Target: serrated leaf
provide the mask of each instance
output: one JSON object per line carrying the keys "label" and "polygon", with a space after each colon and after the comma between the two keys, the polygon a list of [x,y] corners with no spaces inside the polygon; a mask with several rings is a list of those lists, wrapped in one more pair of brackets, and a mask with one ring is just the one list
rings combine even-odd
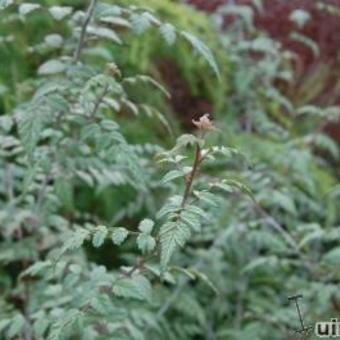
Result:
{"label": "serrated leaf", "polygon": [[296,9],[290,13],[289,18],[290,20],[297,24],[297,25],[300,29],[304,27],[307,22],[311,19],[311,17],[310,13],[302,9]]}
{"label": "serrated leaf", "polygon": [[338,265],[340,261],[340,247],[337,247],[327,252],[323,257],[323,261],[330,265],[337,266],[339,266]]}
{"label": "serrated leaf", "polygon": [[196,269],[190,268],[189,271],[193,274],[200,280],[204,282],[209,287],[210,287],[215,294],[219,295],[219,292],[217,288],[214,284],[208,277],[207,275],[201,272]]}
{"label": "serrated leaf", "polygon": [[163,272],[164,272],[173,254],[178,247],[183,247],[186,242],[190,237],[190,230],[188,226],[178,221],[173,222],[169,222],[163,225],[160,230],[161,257],[161,267]]}
{"label": "serrated leaf", "polygon": [[173,154],[186,147],[190,145],[192,146],[197,144],[200,140],[195,136],[191,134],[184,134],[177,138],[176,143],[173,149],[170,150],[170,153]]}
{"label": "serrated leaf", "polygon": [[65,334],[65,329],[69,328],[73,325],[82,317],[83,313],[78,310],[74,309],[71,309],[65,313],[58,321],[53,324],[51,328],[47,337],[47,340],[60,340],[61,337],[64,332]]}
{"label": "serrated leaf", "polygon": [[162,179],[160,183],[164,185],[165,184],[175,179],[180,177],[184,177],[186,175],[180,170],[172,170],[166,174]]}
{"label": "serrated leaf", "polygon": [[143,253],[151,253],[154,249],[156,245],[156,241],[155,240],[151,235],[144,233],[140,233],[137,238],[137,243],[138,247],[142,252]]}
{"label": "serrated leaf", "polygon": [[0,126],[4,131],[9,132],[11,129],[13,125],[13,121],[12,117],[7,116],[4,116],[0,117]]}
{"label": "serrated leaf", "polygon": [[108,28],[104,27],[93,26],[89,26],[86,31],[90,34],[103,38],[113,41],[114,43],[121,44],[122,42],[118,35],[112,30]]}
{"label": "serrated leaf", "polygon": [[182,197],[180,196],[174,196],[169,199],[169,200],[159,211],[156,216],[157,219],[160,219],[172,213],[174,213],[178,211],[180,209],[181,205]]}
{"label": "serrated leaf", "polygon": [[127,20],[121,17],[110,16],[107,16],[100,18],[100,22],[112,25],[113,26],[115,26],[127,28],[131,28],[131,23]]}
{"label": "serrated leaf", "polygon": [[45,261],[39,261],[35,263],[28,268],[23,272],[21,273],[21,277],[29,275],[32,276],[34,276],[47,267],[51,266],[52,262],[49,260]]}
{"label": "serrated leaf", "polygon": [[210,49],[201,41],[196,37],[190,33],[183,31],[181,33],[184,37],[203,58],[207,61],[209,65],[217,76],[220,77],[220,74],[218,66],[214,57]]}
{"label": "serrated leaf", "polygon": [[106,130],[111,131],[117,130],[119,127],[119,126],[115,121],[107,119],[105,119],[100,122],[101,127]]}
{"label": "serrated leaf", "polygon": [[73,10],[72,7],[68,6],[53,6],[49,8],[50,15],[51,14],[55,20],[61,20],[63,19],[67,16],[71,14]]}
{"label": "serrated leaf", "polygon": [[154,226],[154,221],[153,221],[150,219],[145,219],[141,221],[138,227],[138,229],[142,232],[146,234],[150,234],[151,233]]}
{"label": "serrated leaf", "polygon": [[45,36],[44,40],[46,44],[50,46],[51,47],[56,47],[54,48],[61,47],[63,43],[63,37],[61,35],[57,34],[52,34]]}
{"label": "serrated leaf", "polygon": [[89,231],[84,229],[79,229],[71,234],[73,235],[67,239],[64,243],[61,253],[62,254],[69,250],[75,250],[81,247],[89,235]]}
{"label": "serrated leaf", "polygon": [[85,140],[89,139],[93,139],[98,135],[100,135],[101,131],[100,127],[98,124],[94,123],[90,124],[88,124],[83,127],[82,128],[80,133],[81,139]]}
{"label": "serrated leaf", "polygon": [[39,112],[32,109],[23,114],[18,122],[19,132],[23,146],[30,159],[32,158],[35,148],[39,140],[40,135],[42,127],[42,120]]}
{"label": "serrated leaf", "polygon": [[201,224],[199,219],[196,214],[193,213],[185,210],[186,211],[182,211],[180,215],[180,220],[189,226],[192,230],[196,232],[200,232]]}
{"label": "serrated leaf", "polygon": [[35,10],[39,9],[41,6],[41,5],[33,3],[24,3],[19,6],[19,13],[24,16]]}
{"label": "serrated leaf", "polygon": [[152,288],[150,283],[148,279],[142,275],[138,274],[133,276],[130,278],[126,278],[118,279],[116,283],[113,286],[113,292],[117,297],[134,298],[140,300],[145,300],[150,301],[152,296]]}
{"label": "serrated leaf", "polygon": [[197,206],[193,205],[187,205],[185,209],[185,211],[191,213],[200,217],[204,219],[208,218],[207,217],[207,213],[202,209]]}
{"label": "serrated leaf", "polygon": [[98,247],[99,247],[103,244],[108,233],[107,227],[102,225],[101,225],[97,227],[93,237],[92,242],[93,246],[97,248]]}
{"label": "serrated leaf", "polygon": [[190,271],[184,268],[176,266],[172,266],[168,268],[168,271],[171,272],[178,272],[182,273],[187,276],[190,280],[195,280],[196,278],[196,276]]}
{"label": "serrated leaf", "polygon": [[111,238],[113,243],[116,245],[121,245],[126,239],[129,233],[128,230],[122,227],[118,227],[120,228],[115,228],[112,232]]}
{"label": "serrated leaf", "polygon": [[74,205],[74,197],[73,186],[71,180],[66,177],[58,177],[55,181],[54,186],[55,192],[60,201],[67,209],[72,210],[72,209]]}
{"label": "serrated leaf", "polygon": [[145,75],[141,75],[136,77],[138,79],[139,79],[144,82],[149,83],[159,90],[168,98],[172,97],[171,96],[169,92],[167,91],[165,87],[153,78],[149,76]]}
{"label": "serrated leaf", "polygon": [[143,33],[152,26],[151,21],[150,23],[149,17],[144,13],[140,13],[142,14],[133,14],[133,16],[131,18],[132,28],[137,34],[141,34]]}
{"label": "serrated leaf", "polygon": [[90,175],[83,171],[76,171],[76,175],[90,187],[93,187],[94,183],[94,181],[91,175]]}
{"label": "serrated leaf", "polygon": [[311,50],[315,57],[318,57],[320,54],[320,50],[319,46],[314,40],[310,38],[306,35],[296,32],[291,32],[289,36],[291,39],[305,45],[307,47]]}
{"label": "serrated leaf", "polygon": [[288,212],[294,215],[297,215],[297,212],[294,200],[286,194],[276,190],[272,192],[270,200],[275,204],[275,203]]}
{"label": "serrated leaf", "polygon": [[39,75],[47,75],[59,73],[63,72],[66,68],[66,65],[62,62],[61,61],[56,59],[53,59],[46,62],[39,66],[38,71],[37,71]]}
{"label": "serrated leaf", "polygon": [[16,314],[16,315],[12,320],[11,325],[9,329],[7,334],[9,338],[13,338],[15,336],[19,335],[25,324],[25,319],[23,315],[21,314]]}
{"label": "serrated leaf", "polygon": [[36,336],[42,337],[46,331],[50,323],[47,317],[45,316],[41,316],[34,322],[33,326],[34,332]]}
{"label": "serrated leaf", "polygon": [[[9,319],[3,319],[1,320],[0,321],[0,334],[5,328],[9,327],[8,326],[11,322],[11,320]],[[1,6],[0,4],[0,8],[1,10]]]}
{"label": "serrated leaf", "polygon": [[176,31],[173,25],[172,25],[168,23],[161,25],[159,29],[162,36],[168,45],[170,46],[174,44],[176,40]]}
{"label": "serrated leaf", "polygon": [[269,267],[276,266],[278,262],[278,258],[275,256],[266,256],[268,257],[261,256],[249,261],[251,262],[247,264],[242,271],[245,272],[249,272],[261,267],[265,266],[266,267],[271,266]]}

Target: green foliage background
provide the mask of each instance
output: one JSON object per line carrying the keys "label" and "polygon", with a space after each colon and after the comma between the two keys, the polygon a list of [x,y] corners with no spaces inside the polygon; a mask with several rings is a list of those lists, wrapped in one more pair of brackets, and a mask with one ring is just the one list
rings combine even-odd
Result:
{"label": "green foliage background", "polygon": [[[307,325],[340,315],[339,272],[340,247],[339,178],[339,147],[323,131],[324,123],[340,119],[339,107],[295,106],[280,89],[294,77],[291,56],[265,34],[254,27],[250,7],[226,5],[210,18],[186,5],[171,1],[90,1],[87,9],[82,1],[46,1],[34,3],[1,1],[0,46],[0,290],[0,338],[8,339],[291,339],[299,325],[294,306],[289,304],[288,295],[303,294],[302,304]],[[221,24],[221,16],[233,14],[234,18],[228,27]],[[207,107],[211,118],[202,115]]]}

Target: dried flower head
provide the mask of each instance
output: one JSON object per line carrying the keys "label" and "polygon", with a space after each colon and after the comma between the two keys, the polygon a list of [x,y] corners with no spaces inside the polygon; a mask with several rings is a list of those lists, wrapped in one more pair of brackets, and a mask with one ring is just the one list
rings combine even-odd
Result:
{"label": "dried flower head", "polygon": [[200,120],[192,120],[192,122],[198,129],[203,131],[216,130],[216,129],[209,117],[209,114],[207,113],[205,114],[198,119]]}
{"label": "dried flower head", "polygon": [[108,63],[106,66],[106,72],[108,75],[113,77],[117,75],[120,77],[121,77],[121,72],[117,65],[116,64],[112,62],[113,63]]}

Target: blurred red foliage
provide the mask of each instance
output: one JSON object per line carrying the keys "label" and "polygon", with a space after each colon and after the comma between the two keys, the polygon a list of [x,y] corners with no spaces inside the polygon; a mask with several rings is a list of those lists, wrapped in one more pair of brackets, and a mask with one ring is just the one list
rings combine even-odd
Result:
{"label": "blurred red foliage", "polygon": [[[262,0],[263,6],[263,12],[254,10],[255,15],[254,20],[256,27],[265,31],[273,38],[282,43],[283,47],[295,53],[298,57],[295,67],[297,76],[293,85],[286,90],[288,96],[295,102],[304,104],[304,97],[310,103],[320,105],[340,105],[340,0]],[[253,0],[188,0],[189,3],[204,11],[211,13],[215,11],[219,6],[232,3],[251,6],[255,9]],[[320,52],[319,56],[314,55],[311,49],[304,44],[291,39],[291,32],[296,32],[310,38],[318,45]],[[296,10],[303,10],[309,13],[310,18],[301,29],[291,18],[291,14]],[[327,128],[336,139],[340,140],[340,125]]]}
{"label": "blurred red foliage", "polygon": [[213,107],[208,99],[192,95],[189,86],[183,77],[180,71],[174,62],[168,59],[163,59],[158,66],[161,76],[171,94],[170,103],[183,127],[187,130],[192,130],[194,127],[192,123],[192,119],[196,119],[208,112],[213,112]]}
{"label": "blurred red foliage", "polygon": [[[340,0],[293,0],[289,1],[283,0],[262,0],[264,11],[261,13],[255,10],[255,23],[257,27],[266,31],[274,38],[282,42],[285,47],[297,53],[302,59],[305,65],[313,63],[316,60],[311,51],[300,43],[294,42],[290,37],[291,31],[298,31],[315,41],[319,47],[321,52],[320,57],[322,60],[335,61],[339,52],[340,40]],[[200,9],[209,12],[213,12],[220,6],[231,2],[228,0],[189,0],[187,1]],[[290,19],[290,14],[296,9],[301,9],[308,12],[311,16],[311,20],[308,21],[305,26],[301,29]],[[240,5],[249,5],[254,7],[252,0],[235,0],[234,2]],[[331,13],[332,7],[335,12]]]}

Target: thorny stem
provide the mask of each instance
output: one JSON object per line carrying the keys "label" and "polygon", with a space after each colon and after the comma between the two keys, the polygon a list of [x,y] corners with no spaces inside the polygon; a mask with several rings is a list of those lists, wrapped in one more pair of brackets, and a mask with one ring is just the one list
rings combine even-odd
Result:
{"label": "thorny stem", "polygon": [[23,334],[24,338],[24,340],[31,340],[32,338],[32,328],[30,320],[30,286],[29,282],[25,281],[24,284],[24,315],[27,323],[24,328]]}
{"label": "thorny stem", "polygon": [[[197,172],[197,170],[201,160],[201,150],[199,145],[198,142],[196,146],[195,157],[192,170],[188,177],[186,181],[186,185],[181,204],[181,208],[182,210],[185,206],[190,196],[191,189],[192,187],[193,181]],[[156,255],[158,251],[157,248],[153,253],[148,256],[144,257],[134,265],[126,275],[126,276],[131,277],[133,273],[139,269],[143,268],[144,264]],[[159,246],[159,242],[158,245],[156,246]]]}
{"label": "thorny stem", "polygon": [[[189,175],[189,176],[186,181],[185,191],[184,192],[181,204],[181,208],[182,210],[185,206],[190,196],[193,181],[197,173],[198,168],[202,160],[201,153],[201,149],[198,143],[196,145],[195,157],[192,170]],[[147,256],[142,257],[126,274],[121,277],[125,277],[124,276],[130,277],[138,270],[143,268],[144,264],[157,255],[158,251],[159,243],[157,243],[156,250],[155,248],[154,252]]]}
{"label": "thorny stem", "polygon": [[8,202],[10,202],[14,201],[14,197],[13,182],[12,176],[11,169],[9,164],[6,164],[5,167],[5,177],[4,175],[5,180],[6,181],[4,181],[7,188]]}
{"label": "thorny stem", "polygon": [[75,63],[78,62],[80,57],[82,48],[83,48],[85,36],[86,34],[86,30],[89,23],[93,14],[95,7],[98,1],[99,0],[91,0],[91,1],[87,10],[83,24],[81,28],[80,36],[77,48],[74,55],[74,61]]}
{"label": "thorny stem", "polygon": [[190,197],[191,188],[192,188],[193,181],[197,172],[201,159],[201,150],[199,145],[197,142],[196,146],[195,157],[193,167],[191,173],[190,172],[188,179],[187,177],[186,185],[181,205],[182,210],[185,206],[189,197]]}

